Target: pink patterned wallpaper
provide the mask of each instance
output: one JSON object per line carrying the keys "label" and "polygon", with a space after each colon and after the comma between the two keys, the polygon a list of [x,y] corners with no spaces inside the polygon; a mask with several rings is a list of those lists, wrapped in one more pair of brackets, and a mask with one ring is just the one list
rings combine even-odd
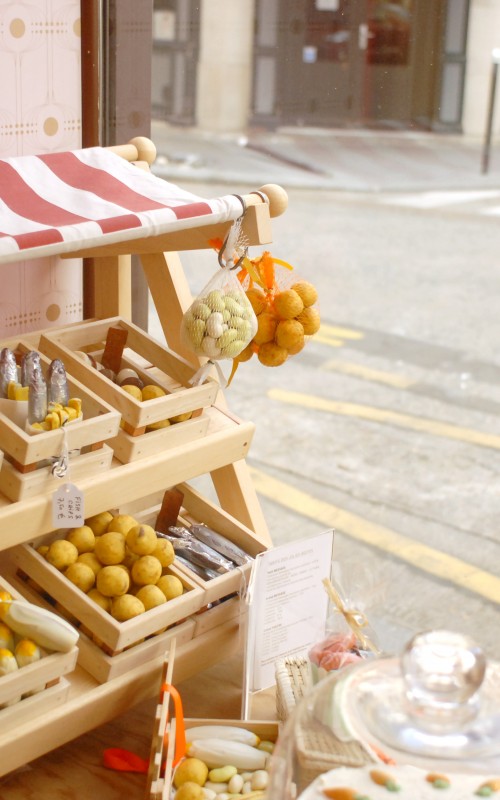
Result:
{"label": "pink patterned wallpaper", "polygon": [[[0,1],[0,158],[73,149],[81,147],[80,5],[80,0],[32,0],[28,2]],[[77,259],[64,260],[53,258],[35,260],[14,265],[0,265],[0,336],[9,337],[55,325],[59,326],[82,319],[83,294],[81,261]]]}

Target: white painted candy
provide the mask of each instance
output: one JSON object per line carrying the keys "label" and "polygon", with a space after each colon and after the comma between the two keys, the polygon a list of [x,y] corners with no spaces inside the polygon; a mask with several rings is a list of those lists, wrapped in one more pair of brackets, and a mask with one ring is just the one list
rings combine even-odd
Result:
{"label": "white painted candy", "polygon": [[228,785],[228,789],[230,793],[239,794],[242,790],[244,782],[243,778],[241,774],[236,774],[229,780]]}
{"label": "white painted candy", "polygon": [[223,317],[222,313],[218,312],[213,312],[210,316],[206,321],[206,328],[208,335],[216,339],[222,335],[223,331]]}
{"label": "white painted candy", "polygon": [[220,354],[220,348],[218,347],[215,339],[209,336],[204,336],[201,346],[204,354],[212,358],[217,358]]}
{"label": "white painted candy", "polygon": [[251,787],[252,791],[261,790],[266,789],[268,784],[268,774],[266,770],[256,770],[253,774],[251,780]]}
{"label": "white painted candy", "polygon": [[134,370],[130,368],[125,368],[121,370],[116,374],[116,381],[119,385],[128,378],[132,378],[139,379],[138,373]]}

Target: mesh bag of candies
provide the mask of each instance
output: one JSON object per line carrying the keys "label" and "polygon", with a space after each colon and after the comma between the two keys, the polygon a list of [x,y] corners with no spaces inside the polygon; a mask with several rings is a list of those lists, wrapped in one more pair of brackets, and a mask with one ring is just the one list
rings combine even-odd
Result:
{"label": "mesh bag of candies", "polygon": [[[191,382],[198,383],[202,381],[207,371],[206,367],[225,359],[234,359],[251,341],[257,330],[257,320],[250,301],[236,274],[236,270],[244,257],[246,249],[240,242],[240,225],[238,220],[233,226],[226,241],[219,246],[219,264],[221,268],[215,273],[184,314],[181,323],[181,337],[184,343],[188,347],[198,356],[209,359],[195,375]],[[225,378],[218,367],[220,378]]]}
{"label": "mesh bag of candies", "polygon": [[[302,350],[307,339],[320,329],[320,316],[317,304],[318,294],[313,284],[298,277],[288,263],[275,258],[267,251],[252,259],[247,256],[248,249],[241,235],[241,218],[233,224],[226,240],[211,240],[210,244],[219,254],[219,269],[185,312],[181,325],[181,336],[184,344],[198,356],[207,360],[190,382],[201,383],[211,365],[215,365],[226,386],[230,384],[240,363],[247,361],[255,354],[262,365],[270,367],[279,366]],[[226,383],[218,362],[229,358],[233,361],[231,373]]]}
{"label": "mesh bag of candies", "polygon": [[295,274],[292,266],[266,252],[253,259],[244,256],[237,276],[257,318],[257,329],[251,340],[243,350],[233,358],[233,367],[228,383],[230,383],[240,363],[250,360],[255,354],[261,364],[268,367],[278,367],[302,350],[308,338],[318,332],[320,325],[320,315],[318,305],[318,292],[312,283],[302,279]]}

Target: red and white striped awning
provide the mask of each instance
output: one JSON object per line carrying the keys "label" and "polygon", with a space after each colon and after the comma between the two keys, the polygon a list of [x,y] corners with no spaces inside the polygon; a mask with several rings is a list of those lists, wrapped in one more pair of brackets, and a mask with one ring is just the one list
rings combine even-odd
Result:
{"label": "red and white striped awning", "polygon": [[0,159],[0,264],[72,252],[101,245],[153,236],[200,225],[208,225],[237,219],[242,213],[242,203],[234,194],[208,200],[198,197],[139,168],[105,148],[89,148],[76,151]]}

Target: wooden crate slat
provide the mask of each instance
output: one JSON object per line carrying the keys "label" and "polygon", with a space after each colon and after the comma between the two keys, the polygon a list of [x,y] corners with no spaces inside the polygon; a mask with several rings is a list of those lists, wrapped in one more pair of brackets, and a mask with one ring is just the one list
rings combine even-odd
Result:
{"label": "wooden crate slat", "polygon": [[[119,428],[120,416],[114,408],[71,374],[70,367],[66,365],[70,397],[79,397],[82,401],[83,419],[64,426],[69,450],[76,450],[116,435]],[[62,440],[61,429],[31,435],[0,411],[0,438],[3,450],[21,464],[33,464],[59,454]],[[40,359],[45,373],[50,363],[50,359],[40,351]],[[17,348],[22,352],[29,352],[29,346],[18,340]]]}

